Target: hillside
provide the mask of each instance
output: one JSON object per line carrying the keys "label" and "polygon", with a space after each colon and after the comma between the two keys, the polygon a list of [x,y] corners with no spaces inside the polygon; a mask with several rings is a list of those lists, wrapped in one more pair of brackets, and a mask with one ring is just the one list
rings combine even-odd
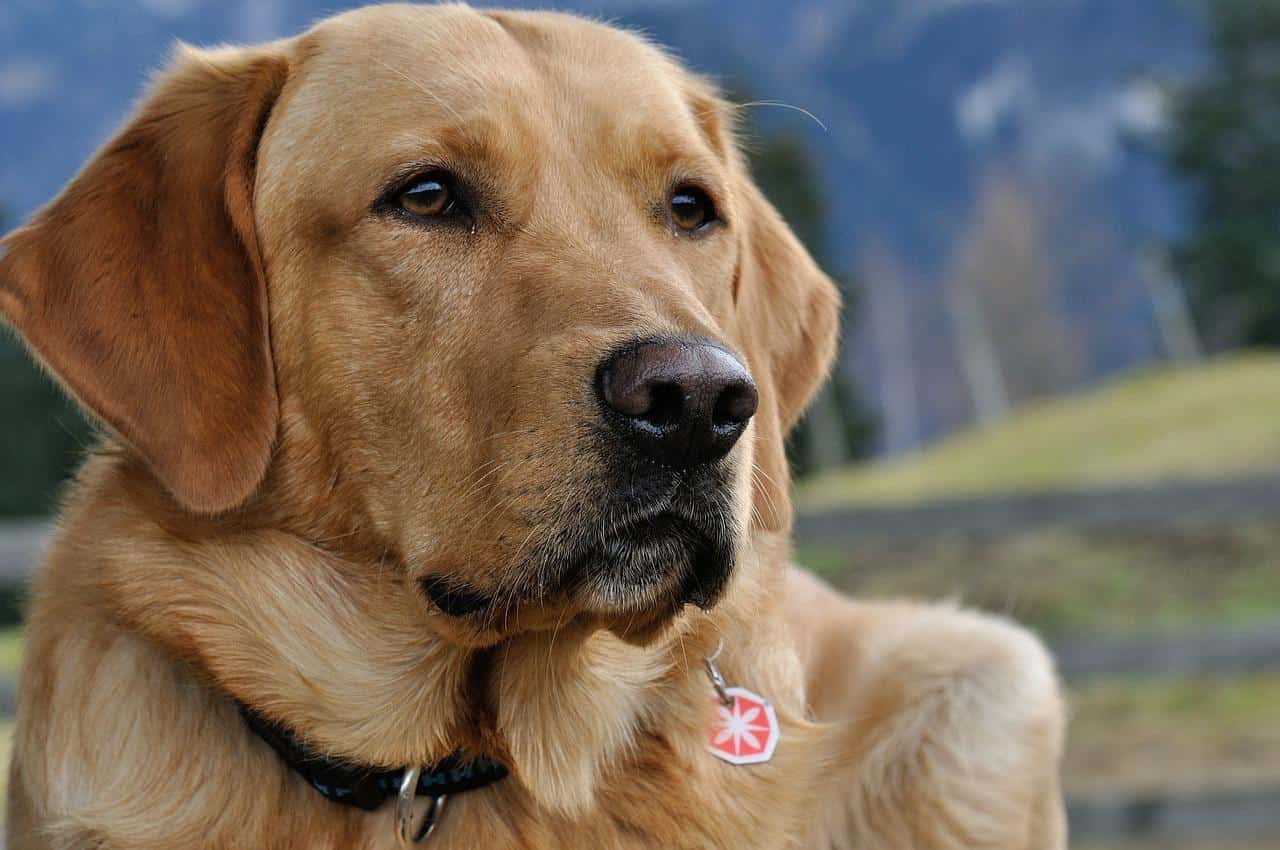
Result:
{"label": "hillside", "polygon": [[953,436],[920,453],[897,460],[838,471],[805,483],[798,490],[799,503],[808,509],[853,504],[888,504],[986,493],[1065,489],[1164,480],[1280,472],[1280,356],[1258,353],[1219,359],[1193,369],[1148,369],[1108,382],[1099,388],[1029,408],[994,426]]}

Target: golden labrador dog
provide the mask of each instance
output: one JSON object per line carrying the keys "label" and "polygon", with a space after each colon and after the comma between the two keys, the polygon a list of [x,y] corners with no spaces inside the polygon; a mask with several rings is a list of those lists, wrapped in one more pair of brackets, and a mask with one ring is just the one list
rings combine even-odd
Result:
{"label": "golden labrador dog", "polygon": [[1063,722],[1055,675],[1041,646],[1017,627],[949,608],[847,602],[788,565],[789,506],[783,440],[824,375],[836,341],[837,293],[751,182],[733,139],[733,113],[706,84],[639,37],[569,16],[399,5],[336,16],[299,37],[256,47],[180,51],[123,128],[52,203],[2,243],[0,309],[51,373],[110,430],[73,485],[32,596],[7,812],[7,848],[452,848],[1058,848],[1065,842],[1057,773]]}

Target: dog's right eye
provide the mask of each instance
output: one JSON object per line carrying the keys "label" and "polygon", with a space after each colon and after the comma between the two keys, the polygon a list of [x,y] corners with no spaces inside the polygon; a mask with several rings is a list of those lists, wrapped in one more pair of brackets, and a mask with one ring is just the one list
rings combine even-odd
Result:
{"label": "dog's right eye", "polygon": [[449,176],[441,172],[416,177],[397,197],[397,204],[403,210],[417,217],[430,218],[444,216],[456,211],[457,205]]}
{"label": "dog's right eye", "polygon": [[689,235],[695,235],[709,225],[719,220],[713,202],[703,189],[691,185],[682,185],[675,190],[670,199],[670,212],[671,220],[679,232]]}

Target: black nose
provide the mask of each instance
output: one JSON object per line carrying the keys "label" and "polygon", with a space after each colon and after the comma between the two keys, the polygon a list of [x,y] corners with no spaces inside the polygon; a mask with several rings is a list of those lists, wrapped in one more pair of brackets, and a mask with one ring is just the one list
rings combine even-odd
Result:
{"label": "black nose", "polygon": [[758,406],[757,388],[742,362],[722,348],[702,340],[647,340],[624,348],[606,360],[599,369],[598,389],[613,429],[643,455],[665,466],[683,469],[711,463],[724,457],[738,440]]}

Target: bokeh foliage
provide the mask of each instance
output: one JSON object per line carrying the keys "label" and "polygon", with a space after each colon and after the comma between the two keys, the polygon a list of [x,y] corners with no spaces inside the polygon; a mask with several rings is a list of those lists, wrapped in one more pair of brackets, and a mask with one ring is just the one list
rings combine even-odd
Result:
{"label": "bokeh foliage", "polygon": [[[84,448],[92,438],[90,427],[78,409],[34,363],[10,329],[0,319],[0,516],[20,516],[46,514],[54,507],[61,482],[79,462]],[[0,235],[13,225],[0,207]]]}
{"label": "bokeh foliage", "polygon": [[81,413],[34,364],[10,332],[0,330],[0,434],[0,516],[40,515],[50,512],[55,505],[61,482],[79,463],[85,446],[92,440],[90,427]]}
{"label": "bokeh foliage", "polygon": [[1184,240],[1173,249],[1176,266],[1187,282],[1191,302],[1202,331],[1211,346],[1280,345],[1280,0],[1205,0],[1213,61],[1204,76],[1177,91],[1172,118],[1170,155],[1174,171],[1187,178],[1193,188],[1192,227]]}
{"label": "bokeh foliage", "polygon": [[[848,326],[857,307],[856,287],[833,270],[828,231],[829,209],[819,169],[810,150],[799,137],[786,133],[767,131],[754,121],[749,109],[743,119],[743,143],[753,178],[818,263],[835,279],[841,290],[844,303],[843,325]],[[876,431],[876,419],[838,361],[826,390],[829,407],[838,420],[832,435],[842,443],[834,452],[846,460],[860,458],[869,454]],[[817,471],[814,458],[819,454],[812,445],[820,436],[811,419],[805,419],[791,434],[788,450],[794,473],[803,476]]]}

